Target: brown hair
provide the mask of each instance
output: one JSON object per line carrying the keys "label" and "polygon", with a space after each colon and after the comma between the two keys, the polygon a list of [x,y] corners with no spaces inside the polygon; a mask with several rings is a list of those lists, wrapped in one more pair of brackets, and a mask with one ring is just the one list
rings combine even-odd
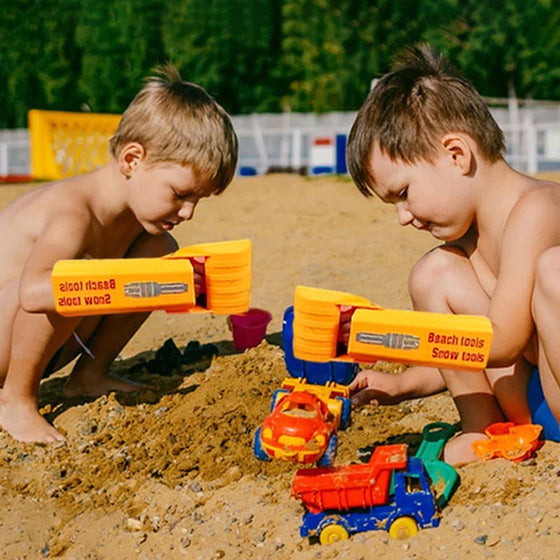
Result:
{"label": "brown hair", "polygon": [[392,72],[382,77],[371,91],[357,115],[350,132],[346,154],[350,174],[361,192],[367,196],[373,195],[374,174],[368,163],[375,142],[381,151],[394,161],[399,159],[410,164],[420,160],[431,162],[436,153],[438,140],[447,133],[456,132],[468,134],[476,143],[482,157],[491,162],[499,160],[505,150],[504,136],[481,96],[469,82],[458,74],[441,54],[436,54],[428,44],[420,44],[406,50],[396,63]]}
{"label": "brown hair", "polygon": [[192,166],[195,171],[212,182],[216,195],[223,191],[233,179],[238,157],[238,142],[230,118],[223,108],[200,86],[183,80],[175,67],[169,63],[154,69],[154,74],[147,79],[145,85],[132,101],[122,116],[116,132],[110,139],[109,143],[112,156],[116,157],[128,142],[139,142],[146,151],[146,161],[150,163],[170,162]]}

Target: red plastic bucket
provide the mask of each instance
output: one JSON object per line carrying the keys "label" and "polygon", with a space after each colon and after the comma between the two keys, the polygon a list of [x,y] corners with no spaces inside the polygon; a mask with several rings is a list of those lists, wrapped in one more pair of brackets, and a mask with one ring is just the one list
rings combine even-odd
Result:
{"label": "red plastic bucket", "polygon": [[256,308],[252,308],[242,314],[230,315],[229,320],[233,336],[233,343],[236,350],[243,350],[257,346],[264,338],[266,333],[267,327],[272,318],[270,313],[265,310]]}

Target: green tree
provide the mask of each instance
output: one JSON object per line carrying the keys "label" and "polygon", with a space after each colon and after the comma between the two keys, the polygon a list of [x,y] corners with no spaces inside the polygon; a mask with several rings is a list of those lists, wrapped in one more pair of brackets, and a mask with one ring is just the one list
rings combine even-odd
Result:
{"label": "green tree", "polygon": [[344,95],[344,76],[339,75],[347,72],[345,61],[344,42],[350,33],[344,24],[340,25],[343,14],[341,3],[335,0],[285,0],[283,8],[283,53],[281,69],[289,81],[289,91],[282,101],[284,105],[294,111],[307,111],[324,112],[332,107],[341,106]]}
{"label": "green tree", "polygon": [[83,103],[94,112],[106,112],[121,113],[126,107],[141,86],[142,78],[146,76],[152,67],[166,59],[161,36],[161,16],[164,3],[160,0],[105,0],[101,2],[94,0],[82,0],[82,6],[76,32],[77,43],[82,52],[82,69],[79,85]]}
{"label": "green tree", "polygon": [[280,24],[279,19],[281,0],[186,0],[169,4],[163,23],[164,44],[171,60],[179,67],[185,79],[198,83],[210,92],[230,113],[245,113],[267,110],[278,110],[278,106],[274,104],[275,65],[280,53]]}
{"label": "green tree", "polygon": [[538,0],[528,3],[522,0],[497,0],[493,2],[480,2],[476,0],[455,1],[455,16],[448,26],[438,29],[432,29],[430,34],[434,43],[441,47],[483,94],[490,96],[506,97],[512,89],[519,97],[551,98],[560,99],[560,16],[555,2],[548,0]]}
{"label": "green tree", "polygon": [[18,0],[20,1],[7,3],[0,12],[0,78],[5,87],[0,89],[1,108],[0,113],[0,127],[25,127],[27,123],[27,113],[30,108],[49,109],[67,109],[74,108],[76,103],[75,90],[75,73],[79,63],[79,54],[74,47],[73,31],[77,10],[77,0]]}
{"label": "green tree", "polygon": [[96,112],[122,112],[152,67],[169,59],[177,65],[185,78],[203,85],[232,114],[258,112],[355,110],[361,105],[373,80],[389,70],[397,52],[409,44],[427,40],[444,52],[484,95],[505,97],[511,88],[521,97],[560,99],[560,12],[557,0],[398,0],[142,0],[14,0],[4,3],[0,15],[0,127],[25,127],[29,108],[76,110],[87,108]]}
{"label": "green tree", "polygon": [[426,30],[432,25],[439,25],[449,19],[454,13],[446,7],[447,0],[437,3],[415,0],[378,0],[371,2],[356,0],[284,0],[284,35],[282,69],[289,78],[289,92],[285,98],[286,104],[299,111],[353,110],[360,106],[370,87],[371,81],[389,70],[396,53],[408,45],[423,40]]}

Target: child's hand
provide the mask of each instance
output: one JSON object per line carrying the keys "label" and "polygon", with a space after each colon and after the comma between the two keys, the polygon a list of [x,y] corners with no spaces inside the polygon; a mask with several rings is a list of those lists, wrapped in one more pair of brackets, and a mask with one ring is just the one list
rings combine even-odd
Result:
{"label": "child's hand", "polygon": [[193,269],[194,282],[195,292],[195,296],[197,297],[205,293],[206,293],[205,270],[205,257],[193,257],[189,259],[192,265]]}
{"label": "child's hand", "polygon": [[399,386],[399,374],[372,370],[363,370],[358,373],[354,380],[350,383],[349,388],[351,396],[352,405],[358,407],[368,404],[381,405],[386,405],[395,404],[401,401]]}

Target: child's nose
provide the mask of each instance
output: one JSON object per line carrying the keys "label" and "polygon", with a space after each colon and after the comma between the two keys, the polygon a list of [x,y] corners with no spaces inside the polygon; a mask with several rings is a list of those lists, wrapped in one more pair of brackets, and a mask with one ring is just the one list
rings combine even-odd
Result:
{"label": "child's nose", "polygon": [[195,210],[196,206],[196,202],[189,201],[189,202],[184,202],[179,211],[178,214],[181,219],[186,221],[191,220],[194,215]]}
{"label": "child's nose", "polygon": [[405,226],[409,224],[413,221],[414,217],[411,212],[402,206],[397,205],[396,209],[397,211],[398,221],[401,226]]}

